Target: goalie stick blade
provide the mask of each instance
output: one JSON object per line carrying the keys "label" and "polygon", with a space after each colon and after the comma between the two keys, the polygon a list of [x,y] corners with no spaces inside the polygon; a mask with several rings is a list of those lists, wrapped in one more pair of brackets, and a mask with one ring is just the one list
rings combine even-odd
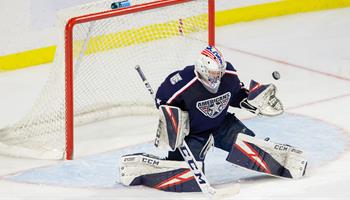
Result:
{"label": "goalie stick blade", "polygon": [[215,186],[215,192],[210,199],[213,200],[221,200],[234,197],[235,195],[239,194],[240,190],[240,184],[238,183],[234,183],[236,184],[228,184],[217,186]]}

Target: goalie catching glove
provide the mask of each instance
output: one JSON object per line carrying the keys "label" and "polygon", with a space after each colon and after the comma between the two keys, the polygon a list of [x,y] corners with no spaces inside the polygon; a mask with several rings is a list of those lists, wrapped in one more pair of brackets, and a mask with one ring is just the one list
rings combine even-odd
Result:
{"label": "goalie catching glove", "polygon": [[162,149],[166,149],[171,151],[175,151],[177,147],[181,146],[185,137],[189,134],[189,120],[188,113],[175,106],[161,105],[159,108],[160,115],[159,118],[159,122],[155,142],[155,146]]}
{"label": "goalie catching glove", "polygon": [[273,116],[279,115],[283,113],[284,111],[283,106],[280,100],[275,96],[277,90],[275,85],[271,84],[263,85],[253,80],[251,80],[249,90],[248,97],[242,100],[240,104],[241,108],[247,109],[249,111],[253,113],[258,115]]}

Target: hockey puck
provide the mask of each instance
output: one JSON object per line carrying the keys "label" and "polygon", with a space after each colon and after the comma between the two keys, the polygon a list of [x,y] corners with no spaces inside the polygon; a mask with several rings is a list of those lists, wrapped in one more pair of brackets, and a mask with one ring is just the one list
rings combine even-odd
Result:
{"label": "hockey puck", "polygon": [[280,73],[278,71],[274,71],[272,74],[273,78],[276,80],[280,79]]}

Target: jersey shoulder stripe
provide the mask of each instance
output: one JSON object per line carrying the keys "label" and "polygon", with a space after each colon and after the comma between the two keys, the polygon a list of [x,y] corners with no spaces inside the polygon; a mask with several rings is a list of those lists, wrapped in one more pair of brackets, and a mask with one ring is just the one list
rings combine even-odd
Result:
{"label": "jersey shoulder stripe", "polygon": [[235,71],[229,70],[225,70],[225,74],[237,75],[237,72]]}
{"label": "jersey shoulder stripe", "polygon": [[157,99],[161,100],[161,104],[171,104],[174,100],[177,97],[186,90],[194,83],[196,82],[197,78],[194,72],[194,66],[193,65],[189,66],[188,66],[181,70],[176,71],[170,74],[164,81],[160,86],[158,89],[156,96]]}
{"label": "jersey shoulder stripe", "polygon": [[170,104],[176,97],[182,93],[187,89],[195,82],[197,81],[197,77],[195,76],[194,78],[181,88],[171,96],[167,102],[167,104]]}
{"label": "jersey shoulder stripe", "polygon": [[237,71],[236,70],[230,62],[226,62],[226,67],[225,74],[236,75],[237,77]]}

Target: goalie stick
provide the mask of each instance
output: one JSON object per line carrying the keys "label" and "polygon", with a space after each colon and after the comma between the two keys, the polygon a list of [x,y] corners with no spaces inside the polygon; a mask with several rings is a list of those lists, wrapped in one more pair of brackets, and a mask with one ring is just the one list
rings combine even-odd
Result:
{"label": "goalie stick", "polygon": [[[196,181],[202,192],[206,195],[211,199],[220,199],[226,196],[232,195],[238,193],[239,191],[239,187],[234,190],[236,188],[232,188],[232,190],[226,190],[222,189],[218,190],[214,189],[210,184],[204,173],[202,171],[198,166],[199,166],[197,162],[187,144],[184,140],[183,144],[179,147],[178,148],[181,154],[185,161],[188,165],[194,176]],[[146,78],[140,66],[136,65],[135,67],[145,86],[149,92],[153,99],[155,99],[155,96],[154,91],[150,84]]]}

